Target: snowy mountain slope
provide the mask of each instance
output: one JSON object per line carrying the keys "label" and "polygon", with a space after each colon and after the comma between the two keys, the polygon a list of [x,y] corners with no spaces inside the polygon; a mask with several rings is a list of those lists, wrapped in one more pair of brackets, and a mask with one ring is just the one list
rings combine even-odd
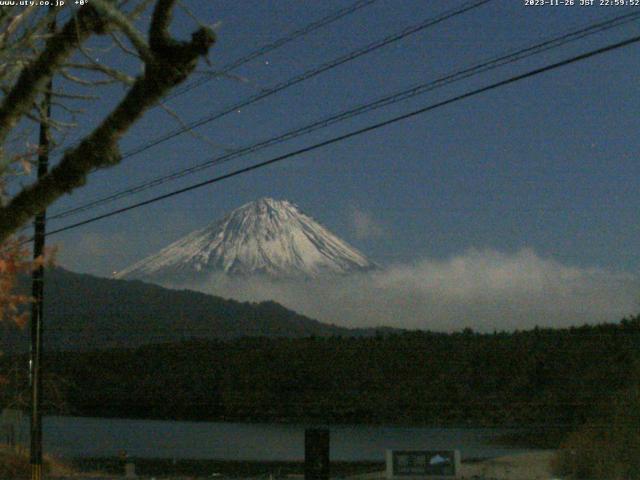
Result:
{"label": "snowy mountain slope", "polygon": [[199,230],[195,231],[154,254],[117,273],[115,278],[138,279],[160,282],[165,281],[198,281],[212,274],[221,273],[232,276],[242,276],[262,274],[277,278],[316,277],[326,274],[344,274],[372,269],[376,266],[362,254],[302,212],[291,202],[264,198],[239,207],[221,220]]}

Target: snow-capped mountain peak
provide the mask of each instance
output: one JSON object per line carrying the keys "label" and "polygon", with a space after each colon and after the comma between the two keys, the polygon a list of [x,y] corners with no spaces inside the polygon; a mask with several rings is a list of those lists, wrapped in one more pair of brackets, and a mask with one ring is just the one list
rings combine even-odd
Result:
{"label": "snow-capped mountain peak", "polygon": [[287,201],[262,198],[241,206],[219,221],[215,222],[180,239],[158,252],[117,273],[116,278],[134,278],[160,282],[183,281],[197,281],[210,274],[221,273],[228,275],[248,275],[265,274],[276,278],[305,277],[315,277],[327,274],[344,274],[372,269],[376,266],[362,254],[304,213],[295,205]]}

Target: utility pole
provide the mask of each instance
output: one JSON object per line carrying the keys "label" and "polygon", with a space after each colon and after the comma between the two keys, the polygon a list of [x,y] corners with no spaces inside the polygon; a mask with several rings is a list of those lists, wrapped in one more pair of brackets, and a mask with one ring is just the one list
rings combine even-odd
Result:
{"label": "utility pole", "polygon": [[[31,392],[30,438],[30,450],[31,480],[43,480],[42,427],[42,414],[41,410],[42,400],[42,353],[44,274],[44,268],[41,259],[44,254],[46,227],[46,209],[35,216],[34,225],[34,241],[33,258],[40,263],[32,272],[32,294],[33,300],[30,325],[31,337],[29,372]],[[43,100],[39,134],[39,146],[37,176],[39,180],[47,173],[48,168],[50,141],[50,130],[49,121],[51,114],[52,78],[47,85]],[[49,27],[49,32],[54,33],[56,27],[55,14],[53,14]],[[52,13],[55,7],[51,6],[48,12]]]}

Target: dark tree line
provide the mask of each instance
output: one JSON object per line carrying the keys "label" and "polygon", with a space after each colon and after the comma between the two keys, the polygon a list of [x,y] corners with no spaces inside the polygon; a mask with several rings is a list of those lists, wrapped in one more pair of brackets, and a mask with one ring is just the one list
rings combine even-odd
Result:
{"label": "dark tree line", "polygon": [[[566,329],[540,329],[511,333],[478,334],[468,330],[453,334],[418,332],[383,334],[371,337],[245,338],[229,341],[196,341],[92,352],[49,353],[47,357],[48,372],[60,379],[68,413],[79,415],[198,420],[339,422],[485,426],[530,425],[574,427],[598,418],[613,394],[638,382],[638,353],[640,349],[640,316],[617,323]],[[6,365],[16,361],[15,357],[3,359]]]}

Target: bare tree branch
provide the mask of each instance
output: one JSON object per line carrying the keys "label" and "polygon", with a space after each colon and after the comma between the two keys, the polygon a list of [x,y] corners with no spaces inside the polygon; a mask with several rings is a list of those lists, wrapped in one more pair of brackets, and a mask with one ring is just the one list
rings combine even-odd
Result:
{"label": "bare tree branch", "polygon": [[[62,76],[64,78],[76,84],[89,87],[93,87],[101,85],[107,85],[119,82],[117,79],[111,78],[104,79],[98,80],[90,80],[84,79],[72,74],[66,69],[60,69],[59,72]],[[132,78],[130,84],[134,82]]]}
{"label": "bare tree branch", "polygon": [[66,103],[56,101],[52,101],[52,106],[53,106],[62,110],[63,110],[71,115],[79,115],[83,113],[85,113],[85,109],[76,108],[76,109],[72,108],[65,104]]}
{"label": "bare tree branch", "polygon": [[77,64],[73,63],[69,64],[65,64],[65,67],[72,69],[89,70],[101,73],[115,80],[123,83],[127,85],[130,85],[134,83],[135,79],[125,73],[102,64],[97,63],[93,62],[88,64]]}
{"label": "bare tree branch", "polygon": [[175,111],[162,102],[158,102],[158,106],[164,110],[168,115],[172,117],[185,132],[193,138],[201,141],[214,148],[222,150],[228,153],[232,152],[235,150],[225,146],[218,143],[214,142],[204,135],[200,134],[193,129],[189,128],[188,126],[180,117]]}
{"label": "bare tree branch", "polygon": [[[79,11],[64,27],[49,39],[43,51],[35,61],[23,69],[15,85],[0,105],[0,143],[4,141],[9,132],[13,129],[19,120],[29,109],[39,92],[45,87],[46,83],[53,73],[72,52],[92,33],[103,33],[108,25],[88,6],[84,6]],[[0,172],[6,168],[6,164],[0,164]]]}
{"label": "bare tree branch", "polygon": [[154,52],[159,53],[164,49],[179,42],[172,40],[169,34],[169,27],[171,22],[172,10],[176,0],[158,0],[153,13],[149,33],[149,42],[150,46]]}
{"label": "bare tree branch", "polygon": [[137,50],[141,58],[146,62],[153,62],[153,55],[143,36],[125,16],[108,0],[92,0],[93,7],[103,16],[110,19],[127,37],[132,44]]}
{"label": "bare tree branch", "polygon": [[0,46],[4,45],[6,41],[31,14],[35,11],[36,7],[35,5],[32,5],[23,10],[21,13],[13,17],[5,29],[0,35]]}
{"label": "bare tree branch", "polygon": [[[121,157],[117,142],[141,116],[145,111],[156,103],[174,87],[186,79],[194,70],[200,57],[205,56],[215,40],[213,31],[203,27],[193,33],[191,41],[181,42],[171,38],[168,32],[174,0],[158,0],[153,14],[149,32],[149,42],[152,58],[145,63],[144,73],[138,77],[123,99],[95,130],[81,141],[78,146],[67,151],[59,163],[48,174],[13,197],[7,205],[0,209],[0,243],[6,239],[33,216],[61,196],[84,184],[87,176],[91,171],[112,166],[120,162]],[[77,25],[88,34],[91,28],[105,30],[104,24]],[[45,57],[59,67],[62,57],[54,57],[50,51]],[[79,44],[75,35],[68,43]],[[54,67],[47,65],[47,71],[52,72]],[[31,87],[37,80],[29,79]],[[14,118],[5,112],[5,118]],[[43,63],[40,57],[36,63]],[[4,117],[0,116],[0,126]],[[68,49],[71,45],[63,44]]]}
{"label": "bare tree branch", "polygon": [[70,99],[71,100],[96,100],[100,97],[96,95],[82,94],[74,94],[66,93],[58,89],[59,90],[52,91],[51,93],[53,97]]}
{"label": "bare tree branch", "polygon": [[118,46],[123,52],[138,59],[141,59],[140,55],[138,54],[133,50],[127,47],[124,43],[119,37],[116,32],[111,32],[110,35],[113,40],[114,40],[114,44]]}

